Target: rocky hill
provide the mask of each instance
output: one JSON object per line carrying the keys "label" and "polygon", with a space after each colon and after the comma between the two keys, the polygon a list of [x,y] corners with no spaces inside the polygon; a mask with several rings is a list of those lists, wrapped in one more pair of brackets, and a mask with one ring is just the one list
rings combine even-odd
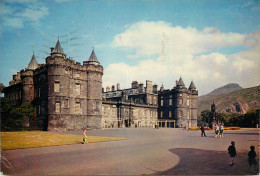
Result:
{"label": "rocky hill", "polygon": [[198,113],[199,115],[201,111],[206,110],[210,110],[211,106],[213,102],[215,103],[217,112],[221,112],[238,113],[243,114],[247,112],[249,108],[258,107],[260,106],[259,100],[260,98],[259,93],[260,89],[260,85],[255,87],[247,88],[232,92],[218,95],[212,95],[202,96],[198,98]]}
{"label": "rocky hill", "polygon": [[208,94],[200,96],[200,98],[210,97],[211,96],[224,94],[232,92],[243,89],[239,84],[233,83],[229,83],[231,84],[228,84],[222,87],[218,88],[214,90]]}

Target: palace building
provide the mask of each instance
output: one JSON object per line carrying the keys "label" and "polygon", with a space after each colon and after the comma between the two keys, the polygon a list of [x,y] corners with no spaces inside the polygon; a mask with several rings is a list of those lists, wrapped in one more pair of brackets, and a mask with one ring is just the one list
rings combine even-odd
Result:
{"label": "palace building", "polygon": [[160,127],[180,127],[197,126],[197,102],[198,92],[192,80],[188,90],[185,86],[181,77],[176,83],[176,86],[169,90],[164,90],[163,85],[158,91],[157,84],[152,85],[152,81],[147,80],[145,85],[136,81],[132,82],[131,88],[125,89],[120,89],[120,84],[111,87],[107,87],[105,92],[102,86],[103,67],[99,62],[93,49],[88,59],[82,64],[66,57],[58,39],[55,47],[51,49],[50,55],[46,57],[44,64],[38,64],[33,53],[31,60],[27,67],[14,75],[8,86],[3,91],[5,96],[9,101],[12,106],[20,106],[22,102],[27,101],[31,102],[35,106],[36,122],[29,125],[36,125],[37,129],[44,130],[55,131],[78,130],[84,127],[97,129],[106,128],[139,127],[155,127],[156,124]]}

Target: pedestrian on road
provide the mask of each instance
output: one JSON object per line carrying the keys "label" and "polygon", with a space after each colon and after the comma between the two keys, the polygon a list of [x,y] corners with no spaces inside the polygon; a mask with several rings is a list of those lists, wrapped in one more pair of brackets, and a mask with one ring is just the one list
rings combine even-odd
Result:
{"label": "pedestrian on road", "polygon": [[251,149],[248,154],[248,160],[250,168],[250,173],[253,174],[254,173],[257,166],[256,155],[255,148],[256,147],[252,146],[249,148]]}
{"label": "pedestrian on road", "polygon": [[219,127],[216,123],[215,128],[215,138],[218,138],[219,136]]}
{"label": "pedestrian on road", "polygon": [[236,152],[235,143],[236,142],[232,141],[230,146],[228,148],[228,153],[230,156],[230,164],[228,165],[233,166],[235,163],[235,157],[237,156]]}
{"label": "pedestrian on road", "polygon": [[201,128],[201,136],[202,138],[204,133],[204,137],[207,137],[205,133],[205,129],[203,125],[202,124],[200,130]]}
{"label": "pedestrian on road", "polygon": [[224,127],[222,123],[220,126],[220,137],[223,137]]}
{"label": "pedestrian on road", "polygon": [[85,127],[83,130],[83,144],[87,144],[88,143],[87,138],[87,132]]}

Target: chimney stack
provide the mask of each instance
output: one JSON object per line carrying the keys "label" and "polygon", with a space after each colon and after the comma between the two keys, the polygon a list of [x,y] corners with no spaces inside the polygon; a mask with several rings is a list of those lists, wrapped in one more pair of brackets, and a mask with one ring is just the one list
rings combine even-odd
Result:
{"label": "chimney stack", "polygon": [[120,90],[120,85],[121,84],[117,83],[117,90]]}

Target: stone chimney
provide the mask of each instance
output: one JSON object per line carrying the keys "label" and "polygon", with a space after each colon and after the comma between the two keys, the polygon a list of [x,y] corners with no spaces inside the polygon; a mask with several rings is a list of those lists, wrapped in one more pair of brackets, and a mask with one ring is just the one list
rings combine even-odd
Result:
{"label": "stone chimney", "polygon": [[152,93],[153,92],[152,81],[146,80],[146,93]]}
{"label": "stone chimney", "polygon": [[106,88],[106,92],[109,92],[110,91],[110,87],[108,85]]}
{"label": "stone chimney", "polygon": [[154,84],[153,87],[153,93],[156,94],[158,93],[158,85]]}
{"label": "stone chimney", "polygon": [[138,82],[137,81],[133,81],[132,84],[132,88],[138,88]]}
{"label": "stone chimney", "polygon": [[176,86],[177,88],[178,81],[177,79],[176,82]]}
{"label": "stone chimney", "polygon": [[139,93],[143,93],[144,91],[144,85],[145,84],[141,83],[139,85]]}
{"label": "stone chimney", "polygon": [[51,53],[53,52],[54,48],[55,47],[51,47],[50,49]]}
{"label": "stone chimney", "polygon": [[120,85],[121,84],[117,83],[117,90],[120,90]]}
{"label": "stone chimney", "polygon": [[112,85],[111,90],[114,91],[115,91],[115,87],[116,86]]}

